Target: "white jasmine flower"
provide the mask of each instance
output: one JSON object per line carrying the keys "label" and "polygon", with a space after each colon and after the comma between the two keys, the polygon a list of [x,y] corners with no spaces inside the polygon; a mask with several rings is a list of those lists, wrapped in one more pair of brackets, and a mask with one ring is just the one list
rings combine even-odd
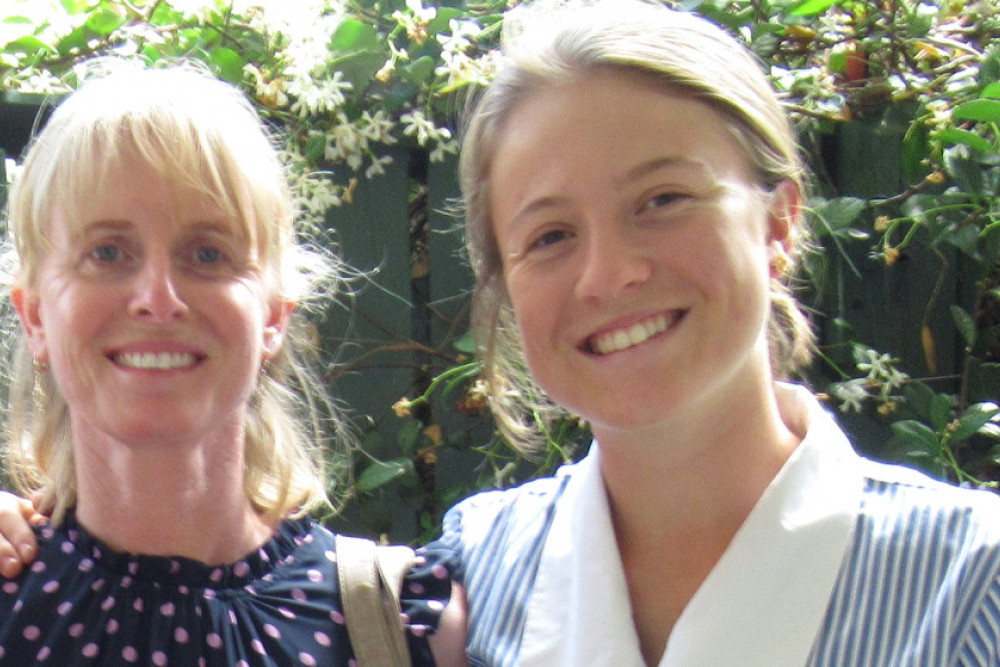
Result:
{"label": "white jasmine flower", "polygon": [[857,412],[861,411],[863,401],[869,397],[868,392],[866,388],[864,379],[857,379],[832,385],[832,394],[842,402],[840,409],[843,413],[851,410]]}

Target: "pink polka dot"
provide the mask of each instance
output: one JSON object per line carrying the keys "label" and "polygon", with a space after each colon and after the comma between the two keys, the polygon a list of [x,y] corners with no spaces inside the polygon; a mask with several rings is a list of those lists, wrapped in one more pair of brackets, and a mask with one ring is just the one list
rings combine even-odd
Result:
{"label": "pink polka dot", "polygon": [[33,625],[29,625],[24,628],[23,633],[24,638],[30,641],[34,641],[38,639],[41,633],[39,628]]}
{"label": "pink polka dot", "polygon": [[183,644],[187,643],[189,640],[189,633],[185,628],[179,627],[174,630],[174,638],[176,642]]}
{"label": "pink polka dot", "polygon": [[178,587],[178,590],[182,595],[187,596],[189,593],[189,588],[186,586],[182,585]]}
{"label": "pink polka dot", "polygon": [[213,582],[217,583],[221,581],[223,573],[223,570],[220,568],[216,568],[212,570],[209,579]]}
{"label": "pink polka dot", "polygon": [[39,573],[44,572],[47,568],[46,564],[41,561],[37,561],[32,564],[30,570],[34,573]]}
{"label": "pink polka dot", "polygon": [[70,612],[73,607],[73,602],[66,601],[57,606],[57,612],[60,616],[64,616]]}
{"label": "pink polka dot", "polygon": [[54,593],[59,590],[60,585],[58,581],[51,581],[46,583],[43,587],[42,591],[48,594]]}
{"label": "pink polka dot", "polygon": [[19,599],[14,605],[12,611],[15,613],[19,612],[22,608],[24,604],[24,601]]}
{"label": "pink polka dot", "polygon": [[78,568],[81,572],[88,572],[94,567],[94,563],[90,558],[85,558],[80,561]]}
{"label": "pink polka dot", "polygon": [[170,617],[174,616],[175,610],[175,605],[169,602],[164,604],[160,608],[160,613],[165,616]]}
{"label": "pink polka dot", "polygon": [[103,579],[99,579],[92,582],[91,589],[96,592],[97,591],[104,587],[105,582]]}
{"label": "pink polka dot", "polygon": [[441,601],[437,600],[428,600],[426,604],[431,611],[440,612],[444,610],[445,606]]}
{"label": "pink polka dot", "polygon": [[211,633],[207,635],[206,640],[209,646],[214,649],[218,649],[222,647],[222,640],[220,635],[216,633]]}
{"label": "pink polka dot", "polygon": [[433,575],[438,579],[444,580],[448,578],[449,574],[447,568],[440,564],[436,564],[438,565],[433,566],[431,570]]}
{"label": "pink polka dot", "polygon": [[281,615],[287,618],[291,619],[295,619],[296,617],[295,613],[289,609],[285,607],[280,607],[278,610]]}
{"label": "pink polka dot", "polygon": [[236,667],[250,667],[249,663],[245,660],[240,660],[236,663]]}
{"label": "pink polka dot", "polygon": [[138,612],[142,612],[144,608],[144,600],[141,598],[136,598],[133,603],[133,609]]}
{"label": "pink polka dot", "polygon": [[152,662],[155,667],[165,667],[168,663],[167,658],[165,653],[161,651],[156,651],[151,655]]}
{"label": "pink polka dot", "polygon": [[411,621],[410,616],[406,613],[400,613],[400,618],[404,626],[405,625],[409,625]]}
{"label": "pink polka dot", "polygon": [[18,584],[12,581],[4,582],[2,589],[5,594],[12,595],[16,594],[18,592],[19,588]]}
{"label": "pink polka dot", "polygon": [[317,643],[321,646],[325,647],[329,647],[332,645],[332,641],[331,637],[327,634],[322,632],[314,632],[314,638]]}
{"label": "pink polka dot", "polygon": [[135,648],[130,646],[126,646],[122,651],[122,658],[126,661],[132,663],[136,662],[138,659],[138,654]]}
{"label": "pink polka dot", "polygon": [[345,625],[345,620],[344,616],[339,610],[332,610],[330,613],[330,617],[333,622],[339,625]]}
{"label": "pink polka dot", "polygon": [[266,634],[271,637],[276,639],[280,639],[281,635],[280,631],[277,627],[270,623],[264,625],[263,629]]}
{"label": "pink polka dot", "polygon": [[233,565],[233,571],[236,576],[240,577],[244,577],[248,575],[250,571],[249,564],[244,561],[239,561]]}
{"label": "pink polka dot", "polygon": [[87,643],[83,648],[80,653],[85,657],[96,657],[99,653],[99,649],[96,643]]}
{"label": "pink polka dot", "polygon": [[412,634],[417,637],[422,637],[425,633],[427,629],[427,626],[421,625],[414,625],[409,627],[409,629]]}
{"label": "pink polka dot", "polygon": [[1,645],[0,647],[0,659],[1,659],[6,656],[6,651]]}
{"label": "pink polka dot", "polygon": [[424,586],[418,582],[411,582],[408,587],[411,592],[417,595],[422,595],[425,590]]}
{"label": "pink polka dot", "polygon": [[300,602],[304,602],[308,599],[307,595],[302,589],[296,588],[291,591],[291,597],[295,600]]}
{"label": "pink polka dot", "polygon": [[84,627],[82,623],[77,623],[70,626],[68,632],[72,637],[77,638],[81,636],[84,630]]}
{"label": "pink polka dot", "polygon": [[217,597],[216,592],[212,589],[205,589],[203,593],[203,597],[206,599],[214,599]]}
{"label": "pink polka dot", "polygon": [[331,562],[336,563],[337,561],[336,553],[331,550],[324,551],[324,556]]}
{"label": "pink polka dot", "polygon": [[298,656],[301,663],[309,667],[315,667],[317,663],[316,659],[310,654],[304,652],[300,652]]}
{"label": "pink polka dot", "polygon": [[75,547],[70,541],[65,541],[61,543],[60,548],[63,553],[68,554],[72,553],[75,549]]}
{"label": "pink polka dot", "polygon": [[36,656],[36,661],[44,661],[48,659],[51,655],[51,651],[50,647],[43,647]]}
{"label": "pink polka dot", "polygon": [[170,573],[175,574],[180,571],[180,563],[175,560],[171,560],[170,565]]}
{"label": "pink polka dot", "polygon": [[235,613],[233,610],[229,610],[228,615],[229,613],[230,622],[232,625],[236,625],[238,621]]}
{"label": "pink polka dot", "polygon": [[315,569],[311,569],[307,571],[307,577],[311,582],[318,583],[323,581],[323,576],[321,572]]}
{"label": "pink polka dot", "polygon": [[106,625],[106,632],[109,634],[115,634],[119,629],[119,622],[115,619],[110,619]]}
{"label": "pink polka dot", "polygon": [[107,611],[111,610],[115,606],[115,601],[114,597],[110,596],[104,600],[101,605],[102,610]]}
{"label": "pink polka dot", "polygon": [[251,642],[251,646],[252,650],[261,655],[266,655],[266,651],[264,645],[260,640],[255,638]]}

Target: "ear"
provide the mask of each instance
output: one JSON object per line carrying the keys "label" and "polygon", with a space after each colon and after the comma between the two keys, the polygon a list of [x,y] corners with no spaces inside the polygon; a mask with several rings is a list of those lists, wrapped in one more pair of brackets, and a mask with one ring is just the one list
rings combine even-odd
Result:
{"label": "ear", "polygon": [[275,298],[269,305],[268,315],[263,332],[263,343],[264,359],[274,358],[280,350],[293,312],[296,306],[295,302],[279,298]]}
{"label": "ear", "polygon": [[29,347],[35,359],[43,363],[48,363],[48,353],[44,327],[40,313],[40,300],[36,292],[28,288],[18,286],[11,289],[11,299],[27,337]]}
{"label": "ear", "polygon": [[768,243],[777,243],[786,251],[795,230],[799,223],[801,208],[801,194],[799,186],[790,179],[783,179],[775,188],[771,194],[768,209]]}

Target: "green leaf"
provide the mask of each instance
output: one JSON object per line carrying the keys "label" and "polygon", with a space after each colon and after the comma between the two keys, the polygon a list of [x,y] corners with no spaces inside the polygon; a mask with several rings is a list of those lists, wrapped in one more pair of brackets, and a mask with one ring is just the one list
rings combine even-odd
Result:
{"label": "green leaf", "polygon": [[357,477],[355,485],[358,491],[365,492],[371,492],[383,487],[400,478],[413,472],[413,463],[407,458],[398,458],[386,461],[376,461],[372,463]]}
{"label": "green leaf", "polygon": [[430,35],[435,35],[441,33],[450,33],[450,28],[449,23],[452,18],[461,18],[463,13],[460,9],[449,7],[444,7],[438,6],[435,18],[430,21],[427,25],[427,30]]}
{"label": "green leaf", "polygon": [[865,208],[866,202],[862,199],[854,197],[838,197],[827,201],[819,212],[833,231],[843,230],[849,227],[860,215]]}
{"label": "green leaf", "polygon": [[1000,82],[996,82],[987,85],[983,90],[980,95],[981,98],[992,99],[1000,99]]}
{"label": "green leaf", "polygon": [[838,0],[805,0],[790,10],[789,14],[793,16],[813,16],[822,13],[837,3]]}
{"label": "green leaf", "polygon": [[234,83],[239,83],[243,77],[243,70],[245,63],[244,59],[237,51],[227,48],[217,47],[210,50],[209,55],[209,61],[222,79]]}
{"label": "green leaf", "polygon": [[890,424],[895,438],[913,447],[915,452],[924,452],[934,455],[940,452],[940,442],[937,434],[923,423],[913,420],[903,420]]}
{"label": "green leaf", "polygon": [[474,354],[476,351],[476,346],[475,339],[472,332],[468,332],[456,340],[452,344],[453,348],[458,351],[465,354]]}
{"label": "green leaf", "polygon": [[103,4],[88,16],[86,26],[100,36],[107,36],[116,30],[125,23],[126,19],[123,11],[113,5],[107,4]]}
{"label": "green leaf", "polygon": [[953,413],[953,405],[952,401],[947,395],[939,394],[935,394],[931,400],[929,407],[929,422],[931,427],[938,432],[943,432],[952,419]]}
{"label": "green leaf", "polygon": [[331,50],[348,53],[366,50],[379,50],[383,47],[376,30],[372,25],[353,19],[347,19],[340,24],[332,37],[329,45]]}
{"label": "green leaf", "polygon": [[396,436],[396,440],[402,450],[407,453],[411,453],[415,450],[421,435],[421,422],[415,419],[411,418],[405,421],[398,431]]}
{"label": "green leaf", "polygon": [[971,349],[975,346],[977,335],[977,331],[975,323],[973,319],[964,309],[957,305],[952,304],[950,308],[953,321],[966,342],[966,346]]}
{"label": "green leaf", "polygon": [[902,394],[906,403],[919,417],[929,420],[931,412],[931,404],[936,395],[934,391],[923,382],[913,381],[915,382],[907,382],[902,389]]}
{"label": "green leaf", "polygon": [[68,14],[73,15],[78,14],[90,8],[90,6],[94,4],[94,0],[60,0],[60,3]]}
{"label": "green leaf", "polygon": [[995,152],[996,150],[992,144],[985,139],[975,133],[957,128],[948,128],[936,134],[937,140],[950,144],[961,144],[982,152]]}
{"label": "green leaf", "polygon": [[4,46],[4,50],[13,53],[22,53],[27,55],[31,55],[43,51],[57,52],[55,48],[32,35],[27,35],[10,42]]}
{"label": "green leaf", "polygon": [[970,120],[980,122],[1000,122],[1000,100],[986,99],[980,99],[964,103],[956,107],[953,112],[953,118],[961,120]]}
{"label": "green leaf", "polygon": [[342,56],[331,61],[330,66],[336,71],[340,71],[345,79],[353,85],[355,91],[363,91],[373,79],[375,74],[386,61],[385,55],[372,51],[359,51]]}
{"label": "green leaf", "polygon": [[951,432],[951,439],[953,442],[965,440],[973,435],[989,422],[1000,412],[1000,408],[996,403],[990,402],[984,402],[971,405],[967,408],[959,420],[957,428]]}
{"label": "green leaf", "polygon": [[407,80],[418,85],[430,79],[433,75],[435,68],[435,60],[428,56],[423,56],[408,64],[403,69],[404,75]]}

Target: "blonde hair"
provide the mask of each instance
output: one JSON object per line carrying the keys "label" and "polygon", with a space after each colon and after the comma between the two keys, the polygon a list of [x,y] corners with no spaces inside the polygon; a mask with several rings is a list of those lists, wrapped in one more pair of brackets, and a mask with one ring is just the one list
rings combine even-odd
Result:
{"label": "blonde hair", "polygon": [[[34,140],[10,191],[7,206],[7,245],[3,267],[8,287],[36,285],[39,267],[49,245],[46,236],[55,205],[71,217],[80,213],[112,168],[124,158],[139,159],[179,189],[193,189],[211,198],[254,244],[268,287],[298,305],[281,350],[268,364],[249,403],[245,428],[245,491],[252,506],[273,524],[289,513],[303,513],[327,501],[323,434],[346,438],[346,426],[319,379],[304,360],[303,353],[316,352],[304,313],[334,293],[341,270],[332,252],[297,242],[292,201],[284,170],[266,127],[243,94],[196,66],[185,64],[149,69],[133,63],[103,60],[93,63],[83,84],[57,108],[41,133]],[[54,506],[56,522],[77,499],[69,410],[49,371],[36,369],[21,328],[7,304],[8,394],[6,458],[10,475],[21,492],[43,491]]]}
{"label": "blonde hair", "polygon": [[[757,60],[739,41],[701,17],[637,0],[600,0],[593,2],[537,2],[514,9],[505,16],[503,41],[494,80],[469,104],[463,135],[460,175],[466,223],[466,243],[476,280],[473,297],[473,327],[480,345],[490,404],[502,432],[514,443],[528,449],[538,444],[547,423],[565,414],[534,381],[526,365],[503,277],[503,268],[490,214],[490,169],[507,120],[519,103],[539,90],[571,82],[596,71],[615,71],[636,74],[677,94],[702,102],[722,114],[744,157],[763,189],[772,190],[783,181],[791,181],[802,192],[805,188],[805,173],[791,124]],[[771,309],[768,332],[772,370],[779,377],[788,377],[811,361],[813,337],[809,322],[792,296],[785,278],[771,281]],[[792,238],[792,261],[803,247],[803,238]]]}

